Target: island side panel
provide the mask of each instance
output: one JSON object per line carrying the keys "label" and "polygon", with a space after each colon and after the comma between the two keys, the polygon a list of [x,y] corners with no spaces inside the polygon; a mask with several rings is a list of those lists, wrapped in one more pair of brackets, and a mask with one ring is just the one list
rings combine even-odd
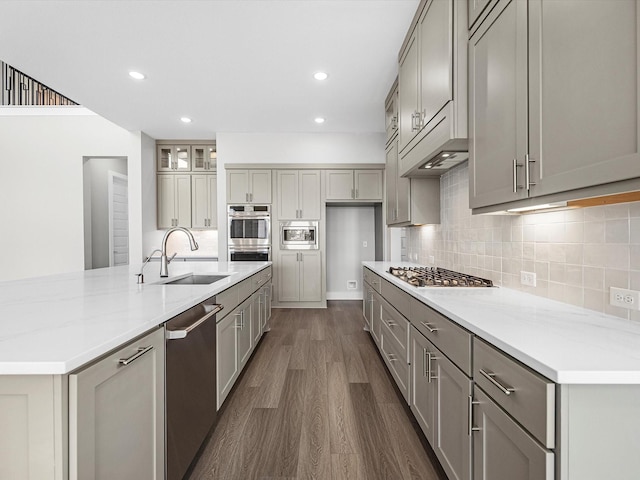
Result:
{"label": "island side panel", "polygon": [[65,473],[64,461],[65,451],[61,443],[64,433],[64,420],[59,406],[64,402],[61,379],[57,376],[25,375],[0,376],[0,478],[16,478],[34,480],[46,478],[57,480],[63,480]]}
{"label": "island side panel", "polygon": [[616,480],[638,480],[640,476],[640,385],[560,385],[559,439],[559,480],[601,480],[605,478],[616,478]]}

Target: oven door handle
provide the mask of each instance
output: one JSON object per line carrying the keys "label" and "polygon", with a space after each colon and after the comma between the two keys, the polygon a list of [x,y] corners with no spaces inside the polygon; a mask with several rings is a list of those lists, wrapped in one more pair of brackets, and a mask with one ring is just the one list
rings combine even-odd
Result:
{"label": "oven door handle", "polygon": [[214,305],[205,306],[205,311],[209,310],[209,308],[213,307],[210,311],[187,327],[183,329],[177,330],[166,330],[166,339],[171,340],[186,338],[189,333],[210,318],[214,316],[222,310],[224,305],[216,304]]}

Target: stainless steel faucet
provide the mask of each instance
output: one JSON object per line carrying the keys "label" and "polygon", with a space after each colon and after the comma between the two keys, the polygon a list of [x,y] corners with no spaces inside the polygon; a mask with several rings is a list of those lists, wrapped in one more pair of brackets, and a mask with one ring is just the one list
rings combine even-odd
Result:
{"label": "stainless steel faucet", "polygon": [[188,236],[190,244],[191,251],[197,250],[199,248],[197,243],[194,238],[192,233],[188,229],[181,227],[175,227],[168,230],[165,234],[162,241],[161,256],[161,262],[160,277],[168,277],[168,265],[175,256],[177,254],[175,253],[170,257],[172,258],[167,258],[166,247],[168,238],[173,232],[178,231],[182,231]]}

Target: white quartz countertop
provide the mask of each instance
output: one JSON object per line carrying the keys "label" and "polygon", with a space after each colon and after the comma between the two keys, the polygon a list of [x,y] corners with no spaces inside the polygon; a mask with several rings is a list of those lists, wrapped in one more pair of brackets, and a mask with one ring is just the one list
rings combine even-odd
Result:
{"label": "white quartz countertop", "polygon": [[158,263],[145,266],[145,283],[138,286],[135,274],[139,272],[140,266],[123,266],[0,283],[0,374],[63,374],[68,373],[163,323],[176,315],[267,267],[272,262],[173,262],[169,266],[169,279],[190,273],[203,274],[229,273],[229,277],[210,285],[153,285],[160,280]]}
{"label": "white quartz countertop", "polygon": [[415,264],[392,262],[363,262],[364,265],[409,294],[553,381],[563,384],[640,384],[640,324],[567,304],[502,287],[492,288],[468,287],[414,287],[388,273],[390,266],[416,266]]}

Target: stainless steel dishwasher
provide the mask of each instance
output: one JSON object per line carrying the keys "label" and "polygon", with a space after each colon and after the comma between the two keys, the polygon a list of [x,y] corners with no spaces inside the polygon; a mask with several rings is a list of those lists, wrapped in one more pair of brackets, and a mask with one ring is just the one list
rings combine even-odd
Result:
{"label": "stainless steel dishwasher", "polygon": [[195,456],[216,419],[216,315],[223,307],[215,303],[215,297],[211,297],[170,320],[165,325],[166,351],[166,390],[167,480],[181,480],[189,468]]}

